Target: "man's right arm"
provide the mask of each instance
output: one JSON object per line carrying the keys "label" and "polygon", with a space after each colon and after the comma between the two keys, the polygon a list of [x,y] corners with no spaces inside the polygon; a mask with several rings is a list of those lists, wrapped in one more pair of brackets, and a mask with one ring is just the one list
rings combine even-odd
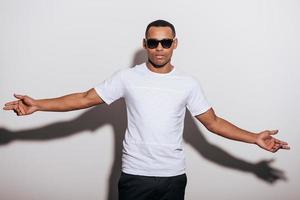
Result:
{"label": "man's right arm", "polygon": [[31,114],[37,111],[54,111],[59,112],[75,110],[87,108],[96,105],[105,103],[93,88],[85,92],[79,93],[75,93],[56,98],[46,99],[40,99],[36,100],[30,97],[22,95],[14,95],[18,100],[6,103],[3,109],[6,110],[12,110],[19,116]]}

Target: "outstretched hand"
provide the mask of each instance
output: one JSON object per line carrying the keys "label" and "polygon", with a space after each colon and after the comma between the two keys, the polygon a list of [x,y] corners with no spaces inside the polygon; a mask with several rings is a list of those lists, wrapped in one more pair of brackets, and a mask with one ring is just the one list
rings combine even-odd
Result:
{"label": "outstretched hand", "polygon": [[14,97],[18,99],[19,100],[9,102],[5,104],[4,110],[12,110],[19,116],[28,115],[33,113],[38,110],[38,108],[36,104],[36,100],[35,100],[32,98],[25,95],[20,95],[14,94]]}
{"label": "outstretched hand", "polygon": [[271,135],[274,135],[278,133],[278,130],[271,130],[273,131],[265,130],[267,131],[260,132],[258,135],[256,142],[257,145],[266,150],[274,153],[280,149],[286,149],[286,150],[290,149],[287,142],[282,141],[275,138]]}

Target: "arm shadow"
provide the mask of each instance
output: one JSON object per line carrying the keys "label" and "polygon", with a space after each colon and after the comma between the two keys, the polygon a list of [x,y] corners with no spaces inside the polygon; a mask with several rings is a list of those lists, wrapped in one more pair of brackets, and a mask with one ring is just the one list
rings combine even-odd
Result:
{"label": "arm shadow", "polygon": [[[13,132],[4,128],[0,128],[0,145],[5,145],[17,140],[32,141],[48,141],[71,136],[87,130],[93,132],[104,125],[108,124],[112,125],[114,133],[114,158],[108,182],[109,183],[107,195],[107,200],[117,200],[118,198],[117,187],[118,179],[120,175],[121,167],[122,143],[127,125],[126,109],[124,100],[120,99],[109,106],[104,105],[97,106],[89,109],[81,115],[74,119],[69,121],[55,123],[37,128],[18,131]],[[256,163],[251,163],[233,156],[221,148],[209,143],[205,138],[193,119],[190,113],[187,110],[184,124],[185,124],[183,137],[185,141],[193,147],[200,154],[205,158],[210,161],[221,166],[245,172],[253,173],[258,179],[267,183],[272,184],[279,180],[286,180],[283,171],[273,168],[270,165],[273,160],[262,160]]]}
{"label": "arm shadow", "polygon": [[[114,134],[114,161],[113,161],[108,183],[107,200],[117,200],[118,198],[117,185],[120,174],[121,168],[122,143],[127,125],[127,120],[125,103],[123,99],[121,99],[108,106],[104,104],[91,108],[73,120],[59,122],[36,128],[17,131],[12,131],[0,127],[0,145],[6,145],[14,141],[45,141],[54,140],[67,137],[86,131],[93,132],[104,125],[108,124],[112,125]],[[146,61],[147,57],[145,50],[141,48],[136,50],[130,67],[144,63]]]}
{"label": "arm shadow", "polygon": [[[91,108],[76,118],[68,121],[59,122],[36,128],[17,131],[11,131],[4,128],[0,128],[0,145],[6,145],[14,141],[46,141],[69,137],[73,135],[87,131],[93,132],[104,125],[108,124],[112,125],[114,134],[114,158],[108,182],[107,200],[118,200],[117,186],[121,168],[122,142],[127,125],[126,109],[124,100],[121,99],[108,106],[104,104]],[[262,181],[272,184],[279,180],[286,180],[283,171],[270,167],[272,160],[263,160],[257,163],[251,163],[235,157],[231,155],[221,148],[209,143],[205,138],[193,120],[189,112],[186,112],[184,134],[184,140],[194,148],[200,154],[208,160],[222,166],[246,172],[252,173]],[[135,53],[132,66],[143,63],[147,58],[144,49],[139,49]]]}
{"label": "arm shadow", "polygon": [[72,120],[68,121],[58,122],[41,127],[31,129],[16,131],[11,131],[4,128],[0,128],[0,145],[6,145],[15,141],[45,141],[54,140],[62,138],[69,137],[83,132],[84,131],[89,131],[92,133],[96,130],[104,125],[108,124],[112,125],[114,134],[114,159],[111,170],[108,182],[108,186],[107,199],[112,200],[118,199],[117,188],[117,184],[121,169],[121,164],[122,142],[126,128],[127,124],[126,109],[124,100],[121,99],[108,106],[104,104],[89,109],[85,112],[76,118]]}
{"label": "arm shadow", "polygon": [[279,180],[283,180],[286,181],[285,173],[281,170],[271,167],[271,163],[275,160],[262,160],[256,163],[251,163],[241,159],[235,157],[219,147],[215,145],[211,144],[205,139],[204,135],[197,126],[192,116],[188,110],[186,111],[184,133],[183,137],[185,141],[189,144],[200,154],[205,158],[210,161],[218,165],[245,172],[253,173],[258,179],[270,184],[273,184]]}

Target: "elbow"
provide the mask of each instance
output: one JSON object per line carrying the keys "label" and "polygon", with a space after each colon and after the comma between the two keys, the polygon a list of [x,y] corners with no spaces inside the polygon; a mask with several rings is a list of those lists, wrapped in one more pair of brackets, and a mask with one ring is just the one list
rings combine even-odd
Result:
{"label": "elbow", "polygon": [[213,123],[211,124],[209,124],[205,126],[208,131],[213,132],[215,131],[215,127]]}
{"label": "elbow", "polygon": [[99,99],[99,98],[95,93],[94,94],[92,90],[87,91],[80,94],[82,94],[82,106],[85,108],[91,107],[98,104],[102,103]]}
{"label": "elbow", "polygon": [[211,132],[216,133],[218,129],[218,124],[220,123],[218,123],[220,119],[216,116],[206,124],[205,125],[205,126],[207,129],[208,130]]}
{"label": "elbow", "polygon": [[81,107],[83,108],[87,108],[93,105],[89,97],[89,95],[88,91],[81,93],[82,96],[81,101]]}

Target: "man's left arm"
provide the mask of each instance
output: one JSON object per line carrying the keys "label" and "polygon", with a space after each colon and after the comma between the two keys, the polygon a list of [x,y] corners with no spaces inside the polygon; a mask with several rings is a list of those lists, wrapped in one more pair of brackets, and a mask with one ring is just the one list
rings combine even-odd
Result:
{"label": "man's left arm", "polygon": [[274,153],[280,149],[291,149],[286,142],[277,139],[272,136],[278,132],[278,130],[266,130],[259,133],[253,133],[242,129],[223,119],[217,116],[211,107],[209,110],[199,115],[195,116],[208,130],[214,133],[229,139],[240,141],[248,143],[255,144],[262,148],[266,150]]}

